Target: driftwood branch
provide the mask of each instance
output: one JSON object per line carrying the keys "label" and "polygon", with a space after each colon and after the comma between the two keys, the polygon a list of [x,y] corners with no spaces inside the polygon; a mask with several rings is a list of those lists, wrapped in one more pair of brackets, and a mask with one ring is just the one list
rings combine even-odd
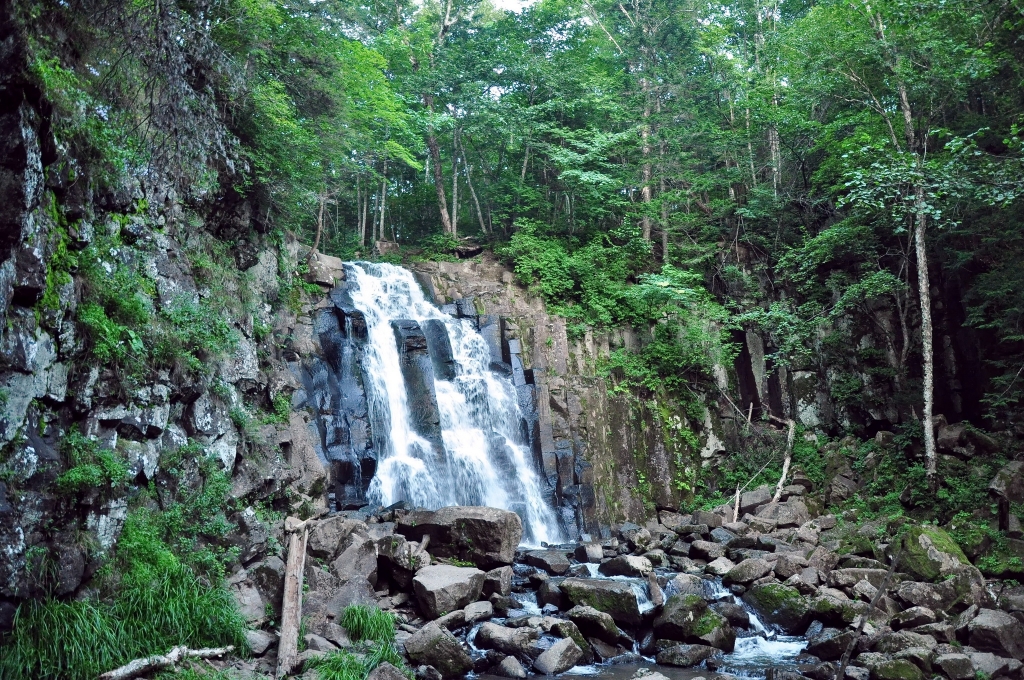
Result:
{"label": "driftwood branch", "polygon": [[772,502],[778,502],[781,496],[786,479],[788,477],[791,464],[795,433],[795,421],[792,419],[783,420],[774,416],[768,416],[772,421],[780,424],[784,424],[788,425],[787,443],[785,453],[783,468]]}
{"label": "driftwood branch", "polygon": [[861,616],[861,620],[857,630],[857,634],[850,642],[841,659],[840,665],[836,672],[835,680],[843,680],[845,675],[845,670],[847,666],[858,641],[862,635],[869,615],[875,608],[879,600],[887,590],[889,582],[897,567],[902,553],[902,548],[895,556],[889,569],[880,586],[870,602],[869,607]]}
{"label": "driftwood branch", "polygon": [[234,647],[230,645],[222,648],[208,648],[192,650],[184,646],[174,647],[167,655],[156,655],[145,658],[136,659],[123,666],[100,675],[98,680],[129,680],[154,671],[173,667],[180,661],[190,659],[208,659],[222,656],[233,651]]}

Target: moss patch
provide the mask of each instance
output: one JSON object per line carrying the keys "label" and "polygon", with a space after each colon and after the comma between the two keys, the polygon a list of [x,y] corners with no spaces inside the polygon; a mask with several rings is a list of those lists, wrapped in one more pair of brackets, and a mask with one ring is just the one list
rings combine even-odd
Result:
{"label": "moss patch", "polygon": [[[907,529],[901,540],[903,555],[901,559],[900,568],[918,578],[932,582],[949,571],[949,566],[954,561],[964,565],[971,564],[961,549],[947,532],[938,527],[932,526],[915,526]],[[936,555],[935,550],[947,556]]]}

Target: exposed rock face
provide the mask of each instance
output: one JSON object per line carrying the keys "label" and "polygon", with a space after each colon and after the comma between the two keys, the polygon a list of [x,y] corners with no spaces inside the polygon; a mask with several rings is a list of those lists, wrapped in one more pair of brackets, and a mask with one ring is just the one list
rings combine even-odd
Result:
{"label": "exposed rock face", "polygon": [[[397,531],[410,539],[422,542],[424,537],[430,536],[430,550],[434,555],[470,561],[482,568],[489,569],[512,563],[523,532],[522,521],[514,512],[488,507],[459,506],[443,508],[434,512],[427,511],[410,513],[396,527]],[[569,563],[565,560],[566,570]]]}
{"label": "exposed rock face", "polygon": [[465,607],[479,598],[484,582],[484,572],[478,569],[441,565],[433,565],[419,570],[412,581],[414,593],[424,615],[432,619]]}

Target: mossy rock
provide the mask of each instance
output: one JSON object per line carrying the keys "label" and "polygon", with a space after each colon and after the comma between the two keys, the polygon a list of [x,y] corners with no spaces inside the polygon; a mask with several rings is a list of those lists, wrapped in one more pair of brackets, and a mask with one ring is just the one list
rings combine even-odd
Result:
{"label": "mossy rock", "polygon": [[908,528],[903,534],[899,544],[902,551],[899,569],[910,574],[916,579],[931,582],[950,574],[958,572],[962,566],[971,564],[964,553],[948,533],[936,526],[916,526]]}
{"label": "mossy rock", "polygon": [[893,659],[874,666],[871,670],[871,676],[872,680],[924,680],[924,676],[922,672],[918,667],[908,660],[904,659]]}
{"label": "mossy rock", "polygon": [[668,599],[659,615],[653,622],[655,636],[659,639],[667,639],[682,642],[688,642],[697,637],[696,631],[702,623],[707,626],[710,622],[705,622],[705,616],[709,611],[707,603],[700,596],[679,593],[672,596]]}
{"label": "mossy rock", "polygon": [[769,583],[754,586],[743,595],[743,599],[756,610],[764,621],[779,625],[788,633],[802,633],[809,623],[810,609],[807,600],[794,588],[778,583]]}

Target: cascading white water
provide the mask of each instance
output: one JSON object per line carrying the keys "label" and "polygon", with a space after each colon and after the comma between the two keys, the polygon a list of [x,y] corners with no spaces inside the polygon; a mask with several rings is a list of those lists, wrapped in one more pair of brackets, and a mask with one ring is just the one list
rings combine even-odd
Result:
{"label": "cascading white water", "polygon": [[[371,502],[386,506],[402,500],[431,509],[454,505],[482,505],[518,511],[524,522],[524,541],[531,544],[556,543],[563,539],[554,512],[541,493],[540,480],[519,431],[521,416],[512,382],[490,371],[490,352],[485,341],[468,320],[454,318],[428,303],[410,271],[393,265],[359,262],[346,267],[351,299],[366,318],[368,340],[363,351],[363,378],[379,466],[367,492]],[[455,380],[434,379],[444,451],[440,451],[413,429],[407,391],[391,321],[413,320],[421,323],[430,319],[441,320],[448,334],[455,362]]]}

